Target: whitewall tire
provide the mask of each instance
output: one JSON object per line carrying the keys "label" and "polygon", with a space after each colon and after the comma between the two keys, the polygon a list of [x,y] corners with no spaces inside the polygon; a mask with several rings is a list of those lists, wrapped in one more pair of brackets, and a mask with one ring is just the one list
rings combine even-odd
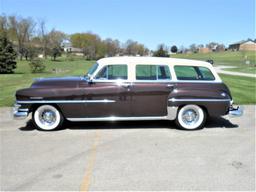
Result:
{"label": "whitewall tire", "polygon": [[185,105],[179,110],[175,121],[179,128],[187,130],[194,130],[203,128],[204,125],[206,120],[206,114],[204,110],[200,107],[196,105]]}
{"label": "whitewall tire", "polygon": [[51,105],[41,105],[34,111],[33,116],[33,121],[37,129],[45,131],[50,131],[55,130],[61,127],[62,124],[64,119],[63,118],[63,117],[59,110],[55,107]]}

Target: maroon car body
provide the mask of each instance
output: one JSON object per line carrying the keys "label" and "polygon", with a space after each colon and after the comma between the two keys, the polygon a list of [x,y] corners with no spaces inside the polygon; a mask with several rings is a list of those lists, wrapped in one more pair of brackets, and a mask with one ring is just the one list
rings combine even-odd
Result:
{"label": "maroon car body", "polygon": [[[84,77],[73,77],[38,79],[32,84],[30,88],[23,89],[16,91],[16,101],[14,113],[14,117],[27,117],[30,112],[32,112],[34,121],[37,128],[45,130],[52,130],[60,127],[63,120],[75,121],[140,120],[176,120],[178,126],[184,129],[195,129],[202,128],[207,116],[222,116],[230,113],[237,116],[241,115],[242,110],[232,108],[232,97],[228,88],[221,80],[211,65],[205,62],[177,59],[171,59],[144,57],[113,57],[99,60]],[[51,126],[53,120],[61,121],[55,126]],[[192,125],[192,119],[202,122]],[[45,108],[41,106],[52,106],[56,111],[48,107]],[[181,115],[179,121],[179,112],[185,108]],[[186,128],[186,123],[191,124]],[[36,109],[40,109],[38,113]]]}

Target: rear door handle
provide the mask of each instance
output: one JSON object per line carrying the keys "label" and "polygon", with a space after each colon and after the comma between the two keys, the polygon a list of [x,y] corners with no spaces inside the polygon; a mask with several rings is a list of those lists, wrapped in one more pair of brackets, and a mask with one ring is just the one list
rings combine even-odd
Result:
{"label": "rear door handle", "polygon": [[173,88],[175,86],[172,84],[167,84],[166,87],[169,88]]}

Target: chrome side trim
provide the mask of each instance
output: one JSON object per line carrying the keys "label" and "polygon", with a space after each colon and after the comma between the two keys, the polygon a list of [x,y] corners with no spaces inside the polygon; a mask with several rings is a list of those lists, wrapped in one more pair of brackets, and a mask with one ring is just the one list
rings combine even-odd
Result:
{"label": "chrome side trim", "polygon": [[19,111],[24,112],[28,112],[30,110],[26,108],[27,109],[18,109]]}
{"label": "chrome side trim", "polygon": [[157,79],[155,80],[135,80],[134,83],[172,83],[175,82],[170,79],[161,80]]}
{"label": "chrome side trim", "polygon": [[109,117],[92,118],[67,118],[67,120],[75,122],[82,121],[133,121],[150,120],[169,120],[167,116],[155,116],[139,117],[121,117],[111,116]]}
{"label": "chrome side trim", "polygon": [[167,119],[170,120],[175,120],[177,116],[178,107],[172,106],[170,107],[169,105],[167,108]]}
{"label": "chrome side trim", "polygon": [[104,99],[102,100],[41,100],[25,101],[17,100],[16,102],[19,104],[34,104],[51,103],[113,103],[117,101],[113,100]]}
{"label": "chrome side trim", "polygon": [[180,99],[172,98],[167,101],[174,102],[187,102],[185,101],[192,102],[231,102],[231,100],[229,99]]}
{"label": "chrome side trim", "polygon": [[223,82],[221,81],[215,81],[199,80],[134,80],[133,83],[204,83],[215,84],[219,84]]}
{"label": "chrome side trim", "polygon": [[93,79],[92,81],[96,83],[114,83],[118,84],[123,83],[127,83],[132,82],[126,79],[125,80],[123,79],[110,80],[102,79]]}
{"label": "chrome side trim", "polygon": [[214,84],[218,84],[222,83],[222,81],[214,80],[176,80],[173,82],[178,83],[207,83]]}
{"label": "chrome side trim", "polygon": [[[132,82],[133,83],[205,83],[214,84],[218,84],[222,83],[222,81],[212,80],[176,80],[168,79],[166,80],[132,80],[134,81],[128,80],[121,80],[122,83]],[[100,83],[115,83],[120,84],[120,79],[114,80],[107,80],[93,79],[93,82]]]}

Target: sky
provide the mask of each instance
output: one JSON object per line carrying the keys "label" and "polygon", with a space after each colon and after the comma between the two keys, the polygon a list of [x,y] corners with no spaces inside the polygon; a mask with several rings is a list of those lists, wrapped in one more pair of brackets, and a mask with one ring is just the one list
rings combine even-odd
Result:
{"label": "sky", "polygon": [[104,39],[110,37],[124,42],[130,38],[144,44],[151,49],[156,49],[159,44],[163,43],[167,45],[188,46],[193,43],[200,44],[205,44],[214,41],[227,45],[234,42],[249,38],[255,38],[255,0],[0,0],[0,14],[13,15],[25,17],[31,17],[36,20],[45,20],[48,29],[54,28],[69,34],[80,32],[92,32],[97,34]]}

